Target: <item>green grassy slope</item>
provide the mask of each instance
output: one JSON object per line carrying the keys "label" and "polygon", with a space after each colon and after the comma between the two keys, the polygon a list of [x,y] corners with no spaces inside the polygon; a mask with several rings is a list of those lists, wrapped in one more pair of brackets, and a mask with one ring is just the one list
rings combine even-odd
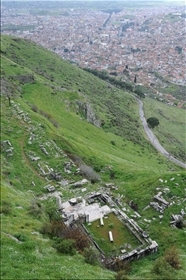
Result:
{"label": "green grassy slope", "polygon": [[[131,140],[133,138],[139,138],[140,135],[136,129],[139,125],[139,121],[137,111],[136,112],[137,105],[132,98],[128,95],[123,96],[123,94],[117,90],[113,89],[109,89],[106,83],[78,68],[73,66],[68,63],[61,60],[56,55],[52,55],[47,51],[33,44],[29,44],[25,41],[18,39],[12,40],[11,43],[3,37],[2,40],[2,51],[6,54],[6,58],[10,59],[21,66],[21,70],[15,70],[17,74],[20,72],[20,74],[27,70],[27,68],[37,75],[41,82],[45,82],[49,87],[51,92],[66,90],[76,92],[70,101],[78,98],[77,94],[81,96],[86,102],[87,98],[91,101],[95,113],[99,113],[102,121],[104,122],[104,127],[108,130],[113,130],[113,126],[118,123],[119,128],[115,128],[115,132]],[[6,74],[11,75],[14,70],[3,68]],[[20,47],[21,49],[21,60],[20,57]],[[113,94],[115,98],[113,103]]]}
{"label": "green grassy slope", "polygon": [[[113,273],[97,267],[95,267],[93,271],[91,266],[85,263],[83,257],[80,255],[71,256],[59,255],[51,245],[51,240],[44,238],[38,231],[42,225],[42,218],[36,219],[29,215],[28,212],[30,204],[30,201],[34,199],[34,195],[29,193],[18,191],[11,186],[6,184],[2,185],[2,201],[10,201],[11,207],[11,213],[7,215],[2,215],[2,220],[3,226],[1,234],[2,239],[1,242],[2,245],[1,250],[2,257],[1,270],[2,279],[113,279],[112,277]],[[12,239],[17,237],[17,240]]]}
{"label": "green grassy slope", "polygon": [[186,113],[184,109],[179,109],[175,107],[171,107],[169,106],[152,99],[147,98],[144,102],[145,112],[145,117],[148,118],[153,116],[159,119],[160,125],[154,129],[154,132],[157,137],[162,145],[168,151],[176,157],[180,159],[185,162],[186,158],[186,128],[185,124],[186,120]]}
{"label": "green grassy slope", "polygon": [[[1,196],[2,209],[1,213],[2,229],[2,252],[3,262],[2,279],[22,279],[113,279],[113,273],[102,268],[89,266],[81,255],[71,256],[59,255],[53,248],[50,240],[42,236],[39,232],[43,223],[47,218],[44,212],[39,216],[30,216],[29,210],[33,200],[48,194],[44,187],[48,183],[38,166],[38,162],[46,171],[46,165],[58,172],[62,173],[63,178],[76,181],[82,179],[81,175],[66,174],[63,170],[66,161],[72,159],[77,162],[81,160],[95,169],[101,178],[100,182],[86,185],[87,192],[100,189],[106,182],[111,181],[118,186],[118,190],[113,191],[113,195],[123,194],[123,203],[128,203],[132,198],[138,204],[139,212],[142,216],[141,221],[145,218],[156,218],[149,224],[144,223],[144,229],[160,244],[160,250],[156,257],[162,254],[165,248],[174,243],[180,248],[182,256],[185,249],[184,240],[184,231],[170,228],[169,221],[171,213],[178,213],[185,206],[183,201],[185,194],[184,188],[185,178],[185,172],[179,167],[168,161],[155,150],[146,139],[138,115],[138,108],[133,98],[128,94],[113,87],[110,89],[107,84],[96,77],[60,59],[55,55],[32,43],[20,39],[2,36],[1,57],[1,74],[2,84],[1,107],[1,183],[2,187]],[[157,187],[165,188],[167,185],[170,189],[169,197],[175,196],[180,197],[180,204],[176,203],[166,210],[161,226],[161,235],[159,235],[160,225],[160,220],[156,211],[150,208],[143,213],[143,208],[151,201]],[[143,278],[151,276],[152,261],[150,257],[133,263],[130,278],[143,275]],[[102,120],[103,126],[99,128],[88,122],[77,106],[77,101],[89,103],[98,117]],[[81,189],[75,189],[60,186],[56,181],[50,178],[50,185],[54,184],[61,193],[64,201],[68,198],[82,195]],[[30,82],[18,81],[18,75],[34,76],[34,81]],[[13,148],[11,156],[7,150],[11,148],[4,140],[9,140]],[[18,243],[12,236],[21,238],[23,243]],[[48,156],[41,149],[41,144],[47,149]],[[160,184],[159,179],[167,180],[167,183]],[[11,95],[11,106],[6,98]],[[184,273],[182,269],[178,274],[181,278]],[[40,157],[35,161],[30,157]],[[143,271],[144,264],[147,269]],[[166,237],[170,232],[170,238]],[[174,177],[174,181],[169,180]]]}

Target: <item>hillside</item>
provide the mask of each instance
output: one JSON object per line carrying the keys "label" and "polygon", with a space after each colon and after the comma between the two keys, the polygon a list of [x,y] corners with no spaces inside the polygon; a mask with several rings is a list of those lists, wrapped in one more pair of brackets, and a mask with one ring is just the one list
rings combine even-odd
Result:
{"label": "hillside", "polygon": [[[118,187],[109,191],[115,198],[123,195],[121,202],[127,206],[132,199],[138,206],[138,211],[141,217],[138,221],[141,225],[159,245],[158,253],[133,262],[129,275],[129,279],[140,277],[146,278],[151,277],[154,260],[164,254],[165,249],[173,245],[177,245],[182,263],[182,267],[176,275],[172,272],[171,276],[184,279],[184,271],[186,267],[185,250],[185,228],[170,227],[171,214],[179,214],[184,207],[185,195],[184,187],[186,178],[184,170],[170,162],[156,151],[147,140],[139,118],[138,105],[131,95],[61,59],[53,53],[46,50],[31,42],[14,37],[2,36],[1,45],[1,181],[2,189],[1,193],[2,251],[2,279],[62,279],[108,279],[114,279],[114,273],[99,266],[93,267],[85,262],[83,255],[77,253],[75,256],[60,254],[53,247],[52,240],[46,236],[41,234],[41,228],[48,219],[47,210],[47,201],[51,200],[54,210],[56,206],[55,194],[59,194],[63,202],[71,198],[85,195],[93,191],[108,191],[105,183],[110,182]],[[158,188],[163,190],[165,197],[169,202],[169,206],[161,216],[152,206],[143,211],[157,193]],[[72,184],[86,178],[89,180],[84,191],[81,187],[74,188]],[[80,166],[86,166],[87,170],[91,170],[91,175],[86,172],[82,175],[79,171]],[[48,193],[46,186],[55,186],[55,192]]]}

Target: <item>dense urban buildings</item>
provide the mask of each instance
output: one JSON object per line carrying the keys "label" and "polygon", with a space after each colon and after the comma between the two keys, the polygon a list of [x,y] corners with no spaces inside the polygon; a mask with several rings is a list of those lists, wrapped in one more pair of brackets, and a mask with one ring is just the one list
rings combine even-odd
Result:
{"label": "dense urban buildings", "polygon": [[30,39],[55,52],[63,58],[77,64],[81,67],[107,71],[120,76],[125,80],[132,81],[137,78],[137,82],[147,86],[154,83],[158,74],[172,82],[181,85],[185,85],[186,81],[185,62],[186,45],[185,42],[185,9],[184,4],[179,6],[165,6],[133,8],[125,8],[119,11],[113,12],[99,10],[74,8],[61,8],[57,10],[47,10],[41,9],[34,13],[32,9],[20,8],[10,8],[2,4],[2,10],[1,33],[14,35]]}

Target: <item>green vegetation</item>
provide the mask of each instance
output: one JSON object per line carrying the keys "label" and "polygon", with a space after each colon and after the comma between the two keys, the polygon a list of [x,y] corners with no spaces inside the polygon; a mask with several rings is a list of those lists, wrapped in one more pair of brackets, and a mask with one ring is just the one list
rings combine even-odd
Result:
{"label": "green vegetation", "polygon": [[98,265],[99,263],[99,254],[97,250],[93,247],[89,247],[91,248],[87,248],[84,250],[84,254],[85,260],[86,262],[92,265]]}
{"label": "green vegetation", "polygon": [[[44,236],[39,232],[42,226],[43,222],[48,220],[46,211],[44,211],[42,219],[35,217],[32,215],[28,215],[30,204],[34,197],[33,193],[25,191],[20,191],[14,186],[6,184],[2,184],[1,189],[1,202],[8,200],[12,208],[12,212],[1,216],[2,229],[1,234],[1,252],[2,256],[1,269],[1,279],[62,279],[60,278],[75,279],[99,279],[100,277],[103,279],[113,279],[113,273],[98,267],[93,271],[91,265],[86,263],[82,255],[77,254],[74,256],[59,254],[57,252],[53,247],[53,241]],[[44,207],[43,202],[42,205]]]}
{"label": "green vegetation", "polygon": [[[114,279],[115,273],[97,265],[92,267],[83,254],[78,242],[73,246],[71,241],[66,243],[52,238],[57,235],[61,228],[52,222],[60,217],[56,213],[56,199],[46,199],[53,194],[47,192],[46,185],[55,186],[57,192],[61,193],[61,200],[65,201],[73,197],[81,197],[85,194],[102,189],[106,193],[105,182],[110,181],[119,188],[111,191],[114,196],[122,195],[122,203],[128,205],[132,199],[136,205],[141,216],[139,220],[143,229],[148,232],[152,239],[157,241],[159,245],[159,251],[155,254],[133,262],[128,277],[132,279],[137,278],[151,278],[155,275],[152,269],[156,258],[163,257],[166,249],[174,244],[179,250],[179,256],[182,267],[176,271],[175,279],[184,279],[186,267],[185,250],[185,228],[174,228],[169,225],[171,214],[179,214],[184,207],[185,185],[186,178],[184,170],[170,162],[156,151],[147,140],[139,118],[138,106],[135,100],[128,92],[77,67],[65,62],[54,54],[26,40],[14,37],[2,36],[1,45],[1,125],[3,129],[1,133],[1,211],[2,233],[1,246],[2,260],[1,279]],[[183,159],[184,133],[183,111],[175,107],[171,107],[145,97],[144,101],[145,117],[156,116],[160,121],[160,125],[153,130],[164,146],[171,151],[180,149],[180,158]],[[164,189],[169,188],[166,198],[170,203],[174,199],[175,203],[169,206],[165,211],[163,218],[159,219],[159,213],[152,208],[144,209],[152,200],[158,188]],[[115,220],[111,219],[108,223],[108,229],[119,234],[117,247],[126,242],[124,232],[131,238],[130,243],[136,246],[136,239]],[[85,176],[89,177],[84,194],[81,187],[73,187],[72,182],[82,180]],[[88,119],[86,112],[87,107],[94,116],[93,120]],[[65,170],[67,163],[72,161],[68,174]],[[92,124],[95,119],[99,121],[100,127]],[[176,147],[169,145],[167,139],[171,139]],[[60,184],[62,180],[69,181],[67,185]],[[144,222],[144,218],[151,219],[151,223]],[[83,166],[82,175],[78,170]],[[131,208],[129,215],[135,214]],[[103,237],[98,236],[99,241]],[[60,247],[56,247],[59,241]]]}
{"label": "green vegetation", "polygon": [[169,277],[169,279],[174,279],[175,276],[176,278],[176,272],[180,269],[181,265],[181,261],[180,261],[178,249],[174,246],[172,246],[166,250],[164,256],[162,257],[157,258],[152,269],[152,271],[154,274],[155,279],[165,279]]}
{"label": "green vegetation", "polygon": [[[156,89],[163,94],[162,99],[166,100],[165,96],[163,95],[169,94],[174,95],[172,96],[178,100],[182,101],[182,108],[186,109],[183,101],[185,100],[185,96],[186,86],[182,85],[179,85],[171,83],[167,78],[163,77],[157,72],[155,72],[154,74],[162,83],[163,81],[164,86],[158,87]],[[177,105],[178,105],[178,101],[174,104]],[[179,50],[180,51],[179,47],[178,46],[177,51]],[[172,100],[173,102],[175,101],[173,100]]]}
{"label": "green vegetation", "polygon": [[54,248],[56,248],[57,251],[64,254],[75,255],[76,252],[75,247],[75,241],[71,239],[65,239],[63,240],[59,238],[56,238]]}
{"label": "green vegetation", "polygon": [[168,20],[173,23],[179,21],[180,20],[180,16],[179,15],[171,14],[172,13],[169,14],[164,16],[164,20]]}
{"label": "green vegetation", "polygon": [[145,93],[147,90],[142,86],[139,85],[135,87],[134,91],[139,97],[144,98],[145,97]]}
{"label": "green vegetation", "polygon": [[20,31],[32,30],[36,27],[33,25],[20,25],[6,24],[8,25],[5,25],[2,27],[2,31],[9,31],[7,30],[15,31],[22,30]]}
{"label": "green vegetation", "polygon": [[[126,243],[130,244],[130,248],[128,250],[130,251],[134,249],[140,245],[140,243],[137,239],[129,230],[117,217],[114,213],[109,213],[108,218],[104,218],[104,225],[102,226],[101,227],[100,222],[101,221],[97,220],[96,221],[91,223],[91,225],[86,225],[87,228],[91,235],[106,255],[111,255],[114,253],[120,254],[120,249],[125,247]],[[108,231],[112,231],[114,241],[110,243]]]}
{"label": "green vegetation", "polygon": [[108,82],[109,82],[114,85],[122,89],[129,90],[129,91],[133,91],[133,87],[131,83],[124,82],[120,80],[114,78],[109,75],[108,74],[106,71],[99,71],[95,69],[84,68],[84,70],[93,74],[96,76],[98,76],[100,79],[105,80]]}
{"label": "green vegetation", "polygon": [[153,131],[157,137],[164,148],[174,156],[181,159],[182,161],[186,161],[185,146],[185,118],[184,120],[185,110],[183,109],[179,109],[175,107],[171,107],[155,100],[149,98],[145,98],[144,102],[145,114],[146,119],[152,116],[152,115],[159,120],[160,125],[157,126]]}
{"label": "green vegetation", "polygon": [[135,17],[136,16],[132,15],[126,14],[128,15],[124,15],[120,18],[125,19],[134,19]]}
{"label": "green vegetation", "polygon": [[159,125],[159,120],[158,119],[154,117],[151,117],[147,119],[147,122],[151,129],[152,128],[153,129],[155,127]]}

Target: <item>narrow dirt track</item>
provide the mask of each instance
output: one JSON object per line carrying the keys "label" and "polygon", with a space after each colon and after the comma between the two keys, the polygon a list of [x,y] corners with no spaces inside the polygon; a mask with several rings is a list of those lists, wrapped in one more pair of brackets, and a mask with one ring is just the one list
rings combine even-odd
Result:
{"label": "narrow dirt track", "polygon": [[156,149],[158,151],[162,154],[169,160],[176,164],[177,165],[181,166],[182,168],[186,168],[186,164],[183,162],[175,158],[168,153],[159,142],[158,140],[152,131],[148,126],[147,122],[144,115],[143,106],[143,102],[139,99],[136,96],[135,98],[139,105],[139,113],[142,124],[147,135],[149,139],[152,144]]}

